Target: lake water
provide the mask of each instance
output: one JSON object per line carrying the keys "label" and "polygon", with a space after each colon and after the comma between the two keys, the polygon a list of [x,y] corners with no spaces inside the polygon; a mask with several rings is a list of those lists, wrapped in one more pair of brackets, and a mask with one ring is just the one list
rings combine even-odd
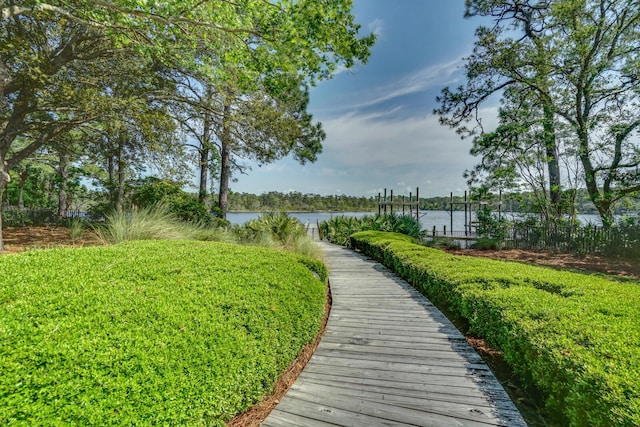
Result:
{"label": "lake water", "polygon": [[[422,230],[432,230],[435,225],[437,233],[442,233],[445,226],[448,232],[452,231],[464,232],[465,216],[464,211],[454,211],[452,217],[449,211],[442,211],[430,210],[428,211],[420,211],[420,222]],[[373,215],[378,212],[287,212],[290,216],[296,218],[303,224],[315,224],[339,216],[351,216],[359,218],[368,215]],[[255,212],[228,212],[227,219],[233,224],[243,224],[248,221],[257,217],[262,213]],[[595,224],[600,224],[598,215],[586,214],[577,216],[582,224],[590,223]],[[512,219],[514,215],[508,214],[504,214],[507,219]]]}

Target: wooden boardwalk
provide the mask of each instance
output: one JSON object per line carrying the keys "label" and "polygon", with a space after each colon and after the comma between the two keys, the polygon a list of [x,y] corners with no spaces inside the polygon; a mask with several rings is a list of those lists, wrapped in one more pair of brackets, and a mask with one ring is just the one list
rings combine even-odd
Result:
{"label": "wooden boardwalk", "polygon": [[321,242],[330,271],[330,281],[333,303],[326,330],[314,355],[294,384],[261,426],[267,427],[314,426],[521,426],[526,425],[499,382],[455,327],[426,299],[405,282],[399,279],[382,266],[348,249]]}

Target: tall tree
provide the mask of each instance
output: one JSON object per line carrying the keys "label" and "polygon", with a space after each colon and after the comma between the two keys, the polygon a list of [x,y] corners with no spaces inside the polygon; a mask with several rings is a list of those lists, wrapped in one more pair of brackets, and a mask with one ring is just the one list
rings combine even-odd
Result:
{"label": "tall tree", "polygon": [[[203,2],[196,0],[171,0],[163,2],[131,1],[90,1],[71,0],[67,2],[25,0],[0,5],[0,86],[2,111],[0,118],[0,190],[9,178],[8,169],[59,134],[91,119],[92,108],[78,105],[74,96],[79,89],[90,90],[87,79],[103,77],[99,74],[85,72],[85,67],[120,52],[131,52],[178,69],[209,69],[208,73],[224,83],[227,71],[218,72],[218,66],[224,62],[224,70],[229,70],[240,87],[251,91],[257,76],[271,76],[281,74],[302,76],[308,85],[330,77],[340,63],[347,67],[367,59],[374,36],[360,37],[350,9],[351,0],[286,0],[276,3],[259,0],[222,0]],[[6,158],[17,136],[28,134],[31,141],[24,150]],[[76,114],[65,114],[66,120],[58,121],[58,112],[72,109]],[[199,55],[203,47],[215,54],[208,57]],[[58,90],[65,83],[67,90]]]}
{"label": "tall tree", "polygon": [[[562,134],[556,131],[557,122],[553,127],[554,155],[550,157],[548,144],[542,144],[546,137],[548,130],[546,119],[547,112],[538,104],[531,101],[536,98],[530,96],[530,91],[515,85],[504,90],[502,101],[498,116],[499,124],[495,130],[483,132],[474,138],[471,154],[482,159],[472,170],[465,172],[469,184],[502,191],[531,192],[535,203],[531,206],[532,212],[537,212],[545,222],[549,223],[556,220],[560,213],[571,211],[558,189],[549,189],[550,182],[557,181],[557,176],[553,179],[548,179],[549,169],[560,171],[560,164],[558,160],[568,156],[562,149]],[[571,177],[566,169],[567,183]],[[554,165],[550,168],[550,159],[554,159]]]}
{"label": "tall tree", "polygon": [[280,87],[277,93],[271,95],[267,89],[249,94],[232,92],[228,86],[221,100],[223,113],[215,127],[220,155],[220,167],[218,200],[219,216],[225,219],[228,208],[229,183],[231,179],[233,170],[243,172],[245,168],[240,161],[250,159],[261,165],[270,163],[290,154],[303,165],[308,161],[315,161],[322,148],[321,142],[326,138],[320,123],[314,123],[312,117],[307,111],[309,96],[307,87],[300,81],[293,78],[289,80],[289,87],[285,92]]}
{"label": "tall tree", "polygon": [[[482,16],[493,18],[493,27],[481,26],[476,31],[477,40],[472,55],[467,59],[466,68],[467,84],[454,90],[445,88],[438,100],[442,106],[435,111],[440,115],[441,123],[456,128],[461,135],[473,135],[478,128],[484,133],[480,120],[472,129],[465,125],[472,120],[479,120],[477,114],[479,107],[491,97],[509,89],[513,95],[519,91],[534,99],[541,116],[537,122],[541,129],[536,138],[544,153],[545,175],[548,184],[541,187],[547,194],[550,206],[543,209],[555,217],[562,214],[561,203],[562,185],[551,90],[553,76],[551,68],[553,58],[547,50],[546,41],[550,26],[547,17],[550,2],[513,0],[506,1],[490,0],[471,0],[466,3],[466,17]],[[478,146],[487,143],[487,137],[481,136]],[[481,155],[480,150],[474,150],[475,154]],[[494,139],[493,143],[498,143],[500,139]],[[524,112],[520,112],[517,116],[522,117]]]}
{"label": "tall tree", "polygon": [[[551,190],[560,187],[554,176],[559,176],[558,141],[558,126],[568,126],[571,130],[570,139],[573,143],[583,171],[583,182],[606,227],[613,223],[612,205],[623,196],[640,190],[638,145],[632,137],[640,125],[637,109],[640,84],[638,72],[640,45],[640,9],[635,0],[557,0],[535,1],[513,0],[468,0],[467,16],[493,16],[495,24],[492,28],[480,27],[477,32],[478,39],[474,53],[467,61],[467,84],[454,90],[445,89],[440,99],[441,107],[437,110],[443,122],[465,132],[464,122],[472,119],[480,104],[490,96],[510,87],[519,87],[527,93],[542,113],[542,127],[544,131],[539,143],[544,147],[549,168],[548,177]],[[554,204],[561,200],[557,195]]]}
{"label": "tall tree", "polygon": [[552,8],[554,25],[562,29],[556,37],[564,42],[555,47],[558,60],[557,84],[554,93],[557,114],[572,128],[575,136],[578,156],[583,170],[586,189],[605,226],[613,224],[613,205],[624,196],[640,192],[640,146],[637,136],[640,125],[640,80],[638,73],[640,66],[640,9],[636,0],[573,1],[561,2]]}

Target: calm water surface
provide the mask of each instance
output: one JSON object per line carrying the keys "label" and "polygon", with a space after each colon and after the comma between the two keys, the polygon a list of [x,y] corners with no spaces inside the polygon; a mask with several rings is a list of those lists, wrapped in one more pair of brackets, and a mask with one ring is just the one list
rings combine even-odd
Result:
{"label": "calm water surface", "polygon": [[[437,231],[441,232],[445,226],[448,231],[464,231],[465,215],[464,211],[454,211],[452,217],[449,211],[438,211],[430,210],[428,211],[420,211],[420,222],[422,230],[432,230],[435,225]],[[298,219],[303,224],[315,224],[335,217],[344,216],[362,217],[368,215],[373,215],[377,213],[377,212],[287,212],[290,216]],[[227,219],[233,224],[243,224],[248,221],[258,217],[262,213],[256,212],[231,212],[227,214]],[[600,224],[598,215],[586,214],[577,216],[582,224],[590,223],[595,224]],[[504,214],[507,219],[513,219],[513,214],[508,213]],[[475,220],[475,216],[471,220]]]}

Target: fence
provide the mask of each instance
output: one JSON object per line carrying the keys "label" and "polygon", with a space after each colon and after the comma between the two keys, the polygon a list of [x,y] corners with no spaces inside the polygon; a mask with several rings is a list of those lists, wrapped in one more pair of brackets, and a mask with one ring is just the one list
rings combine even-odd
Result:
{"label": "fence", "polygon": [[572,226],[554,226],[550,227],[515,225],[509,231],[507,237],[503,243],[503,247],[510,249],[545,250],[567,253],[588,254],[634,258],[640,257],[640,228],[617,226],[607,229],[593,225],[580,227]]}
{"label": "fence", "polygon": [[[587,254],[640,259],[640,222],[634,225],[621,224],[607,229],[597,226],[554,225],[549,227],[527,224],[517,223],[506,228],[504,238],[500,240],[502,249],[515,249],[558,252],[560,253]],[[438,230],[434,227],[430,230],[424,230],[422,235],[426,238],[446,238],[461,243],[466,247],[480,238],[474,229],[470,231],[450,231],[445,226],[442,230]]]}
{"label": "fence", "polygon": [[30,208],[5,207],[2,211],[3,226],[31,226],[60,225],[77,218],[82,219],[86,219],[86,212],[80,211],[67,211],[65,216],[60,217],[56,209]]}

